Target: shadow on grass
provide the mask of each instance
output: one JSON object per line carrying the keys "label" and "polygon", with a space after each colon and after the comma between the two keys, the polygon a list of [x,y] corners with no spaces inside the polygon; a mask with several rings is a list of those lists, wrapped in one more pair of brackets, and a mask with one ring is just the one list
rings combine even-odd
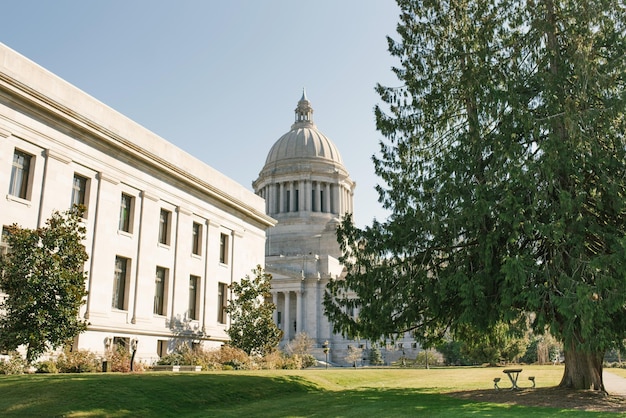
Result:
{"label": "shadow on grass", "polygon": [[588,415],[580,411],[575,412],[543,407],[529,407],[483,402],[430,392],[420,389],[386,389],[326,390],[300,376],[289,375],[273,376],[252,376],[233,373],[219,374],[146,373],[140,374],[31,375],[25,376],[0,376],[0,417],[51,417],[55,416],[76,417],[235,417],[247,416],[264,417],[365,417],[373,416],[396,417],[418,416],[439,417],[475,415],[482,416],[514,417],[531,413],[534,417],[569,416]]}

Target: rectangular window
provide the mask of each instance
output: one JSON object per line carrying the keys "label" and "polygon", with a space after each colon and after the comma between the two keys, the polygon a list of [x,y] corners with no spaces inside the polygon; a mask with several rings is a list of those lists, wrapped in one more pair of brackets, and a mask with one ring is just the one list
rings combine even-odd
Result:
{"label": "rectangular window", "polygon": [[165,303],[166,289],[167,269],[161,267],[157,267],[156,271],[155,280],[155,289],[154,302],[153,313],[159,315],[165,315]]}
{"label": "rectangular window", "polygon": [[289,190],[287,190],[285,194],[285,212],[290,212],[291,210],[290,205],[291,191]]}
{"label": "rectangular window", "polygon": [[228,254],[229,238],[227,234],[222,233],[221,235],[220,233],[220,263],[224,264],[228,264]]}
{"label": "rectangular window", "polygon": [[324,196],[325,198],[324,191],[322,190],[320,190],[320,210],[321,212],[325,212],[325,201]]}
{"label": "rectangular window", "polygon": [[72,189],[71,200],[71,205],[72,209],[75,205],[85,205],[86,199],[87,184],[88,180],[84,177],[77,174],[74,174]]}
{"label": "rectangular window", "polygon": [[126,337],[114,337],[113,340],[113,345],[117,351],[118,350],[129,351],[130,349],[130,338]]}
{"label": "rectangular window", "polygon": [[169,235],[171,216],[171,212],[167,211],[168,210],[161,209],[160,213],[159,234],[159,244],[169,245]]}
{"label": "rectangular window", "polygon": [[295,189],[294,206],[294,211],[299,211],[299,189]]}
{"label": "rectangular window", "polygon": [[133,197],[126,194],[122,193],[121,198],[120,209],[119,224],[118,229],[121,231],[131,233],[131,228],[132,222],[131,222],[134,199]]}
{"label": "rectangular window", "polygon": [[0,238],[0,257],[9,253],[9,248],[8,239],[9,231],[7,227],[2,227]]}
{"label": "rectangular window", "polygon": [[169,340],[157,340],[157,353],[159,357],[163,357],[167,355],[168,341]]}
{"label": "rectangular window", "polygon": [[114,276],[112,307],[118,309],[123,310],[127,310],[126,297],[128,264],[129,260],[122,257],[116,257]]}
{"label": "rectangular window", "polygon": [[316,201],[317,203],[316,194],[316,190],[314,189],[312,189],[311,194],[311,211],[316,211]]}
{"label": "rectangular window", "polygon": [[218,283],[218,322],[223,324],[226,323],[226,319],[227,315],[226,313],[227,301],[227,295],[228,285],[224,283]]}
{"label": "rectangular window", "polygon": [[202,225],[198,223],[194,222],[192,229],[192,253],[196,255],[201,255],[202,247],[201,242],[202,244]]}
{"label": "rectangular window", "polygon": [[9,187],[9,194],[22,199],[28,199],[28,189],[30,170],[32,156],[21,151],[15,150],[14,154]]}
{"label": "rectangular window", "polygon": [[193,320],[198,320],[198,297],[199,293],[198,292],[198,288],[200,281],[200,277],[191,275],[189,281],[189,289],[188,306],[189,318]]}

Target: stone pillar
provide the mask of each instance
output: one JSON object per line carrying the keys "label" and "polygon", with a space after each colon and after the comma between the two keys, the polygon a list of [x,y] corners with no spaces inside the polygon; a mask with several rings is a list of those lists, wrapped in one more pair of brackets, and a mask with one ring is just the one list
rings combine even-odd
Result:
{"label": "stone pillar", "polygon": [[289,341],[290,332],[291,328],[289,311],[290,309],[290,293],[291,292],[288,291],[284,292],[284,316],[283,314],[284,320],[284,328],[283,326],[284,335],[283,337],[285,341]]}
{"label": "stone pillar", "polygon": [[289,208],[291,212],[295,212],[296,205],[295,200],[295,185],[293,181],[292,180],[289,184],[290,194],[290,208]]}
{"label": "stone pillar", "polygon": [[274,323],[274,324],[278,325],[278,292],[272,292],[272,300],[275,308],[272,315]]}
{"label": "stone pillar", "polygon": [[279,207],[278,209],[280,213],[284,213],[285,211],[285,184],[281,182],[279,185],[279,198],[278,196]]}
{"label": "stone pillar", "polygon": [[298,205],[299,211],[305,211],[305,184],[304,180],[299,180],[299,194],[298,198],[299,200]]}
{"label": "stone pillar", "polygon": [[302,292],[303,291],[300,290],[296,291],[296,333],[298,333],[302,331]]}
{"label": "stone pillar", "polygon": [[331,213],[331,204],[330,206],[331,200],[331,190],[330,183],[326,183],[325,186],[325,191],[324,193],[326,198],[325,199],[323,211],[327,213]]}

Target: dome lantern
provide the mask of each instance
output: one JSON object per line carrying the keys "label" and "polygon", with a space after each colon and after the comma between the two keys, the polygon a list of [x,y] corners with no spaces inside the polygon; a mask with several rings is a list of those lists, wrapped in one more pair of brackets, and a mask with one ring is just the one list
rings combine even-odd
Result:
{"label": "dome lantern", "polygon": [[305,90],[303,88],[303,93],[301,98],[297,105],[295,112],[295,121],[291,128],[291,129],[305,127],[315,127],[312,116],[313,114],[313,109],[309,100],[307,99]]}

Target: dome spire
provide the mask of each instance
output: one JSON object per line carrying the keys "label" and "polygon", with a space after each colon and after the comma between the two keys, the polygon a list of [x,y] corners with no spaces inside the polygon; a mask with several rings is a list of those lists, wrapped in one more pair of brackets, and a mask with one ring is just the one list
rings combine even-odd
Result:
{"label": "dome spire", "polygon": [[291,128],[291,129],[307,127],[314,127],[315,125],[312,118],[313,110],[310,102],[307,98],[305,89],[303,88],[302,96],[296,107],[295,112],[295,121]]}

